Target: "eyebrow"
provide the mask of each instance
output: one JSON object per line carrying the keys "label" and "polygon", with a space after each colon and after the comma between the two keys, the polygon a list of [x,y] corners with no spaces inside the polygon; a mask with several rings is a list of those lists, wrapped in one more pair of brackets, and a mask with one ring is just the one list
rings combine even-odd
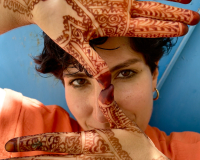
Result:
{"label": "eyebrow", "polygon": [[[111,73],[122,68],[124,68],[139,62],[142,62],[142,60],[135,58],[134,59],[130,59],[123,62],[111,68],[110,71]],[[93,76],[91,77],[88,76],[84,73],[77,71],[77,72],[66,74],[65,72],[63,75],[64,78],[65,76],[69,78],[71,77],[78,78],[93,78]]]}
{"label": "eyebrow", "polygon": [[71,78],[69,77],[78,78],[91,78],[94,76],[90,77],[86,75],[86,74],[79,71],[78,71],[74,73],[68,73],[70,74],[65,73],[64,72],[63,77],[66,77]]}
{"label": "eyebrow", "polygon": [[142,62],[142,60],[136,58],[127,60],[126,61],[119,64],[115,66],[110,69],[110,72],[113,72],[122,68],[124,68],[134,64],[138,62]]}

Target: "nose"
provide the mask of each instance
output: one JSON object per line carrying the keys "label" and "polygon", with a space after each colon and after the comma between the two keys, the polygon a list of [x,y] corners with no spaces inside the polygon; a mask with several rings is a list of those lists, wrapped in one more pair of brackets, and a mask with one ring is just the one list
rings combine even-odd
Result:
{"label": "nose", "polygon": [[94,101],[93,106],[93,110],[92,115],[95,119],[101,123],[106,123],[108,122],[104,115],[101,111],[99,107],[98,100],[99,95],[102,89],[101,88],[99,84],[98,85],[98,81],[95,85],[94,90],[94,92],[93,101],[94,99],[93,103]]}

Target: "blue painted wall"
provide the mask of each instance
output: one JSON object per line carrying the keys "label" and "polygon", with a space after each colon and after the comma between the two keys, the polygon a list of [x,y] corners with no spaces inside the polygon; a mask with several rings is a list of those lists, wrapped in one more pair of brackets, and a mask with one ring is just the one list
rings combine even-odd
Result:
{"label": "blue painted wall", "polygon": [[48,75],[40,75],[36,72],[34,68],[35,66],[33,61],[31,57],[38,55],[42,52],[43,44],[42,32],[40,28],[35,25],[23,27],[11,31],[7,33],[0,36],[0,88],[9,88],[16,91],[20,92],[24,95],[38,100],[45,104],[45,105],[56,104],[68,110],[65,99],[64,91],[64,87],[58,80],[53,77],[47,78],[42,78]]}
{"label": "blue painted wall", "polygon": [[152,118],[150,124],[156,126],[162,130],[166,131],[168,134],[173,131],[195,131],[200,133],[200,24],[198,24],[192,34],[186,45],[167,78],[160,91],[160,99],[154,102],[154,110]]}
{"label": "blue painted wall", "polygon": [[[172,70],[166,80],[160,91],[160,99],[154,103],[154,112],[150,124],[158,127],[168,133],[168,134],[173,131],[181,131],[188,130],[200,132],[200,120],[199,116],[200,110],[200,70],[199,72],[200,64],[199,62],[200,58],[200,43],[199,39],[200,35],[200,23],[196,28]],[[42,52],[43,44],[42,32],[36,25],[31,25],[14,30],[0,36],[0,88],[9,88],[19,92],[26,96],[37,99],[46,105],[52,104],[56,104],[61,106],[69,112],[65,100],[63,85],[57,80],[52,77],[46,78],[41,77],[35,70],[33,61],[31,56],[35,56]],[[159,80],[184,37],[179,37],[176,45],[168,56],[165,56],[160,62],[159,73],[160,71]],[[170,2],[161,1],[164,3],[177,6],[178,7],[190,9],[197,11],[200,6],[200,0],[193,0],[190,4],[186,5]]]}

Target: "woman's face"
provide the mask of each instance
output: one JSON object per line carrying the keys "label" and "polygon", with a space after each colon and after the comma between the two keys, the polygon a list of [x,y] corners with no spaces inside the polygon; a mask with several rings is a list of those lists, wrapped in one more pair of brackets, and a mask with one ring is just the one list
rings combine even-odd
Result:
{"label": "woman's face", "polygon": [[[104,44],[96,46],[95,49],[100,56],[105,60],[111,72],[112,76],[112,83],[114,86],[114,94],[115,100],[119,106],[129,118],[137,123],[140,128],[144,131],[148,124],[152,113],[153,101],[153,92],[156,87],[157,78],[158,74],[157,68],[153,74],[152,74],[149,67],[146,64],[142,54],[136,52],[131,49],[129,41],[129,38],[123,37],[114,37],[108,39]],[[65,94],[67,103],[70,110],[73,115],[84,130],[90,130],[94,128],[109,128],[109,124],[103,115],[98,106],[98,97],[100,93],[101,89],[98,83],[94,78],[88,78],[84,72],[80,72],[75,68],[71,67],[64,71]],[[118,48],[114,50],[104,50],[107,49],[113,49]],[[73,73],[77,74],[69,75]]]}

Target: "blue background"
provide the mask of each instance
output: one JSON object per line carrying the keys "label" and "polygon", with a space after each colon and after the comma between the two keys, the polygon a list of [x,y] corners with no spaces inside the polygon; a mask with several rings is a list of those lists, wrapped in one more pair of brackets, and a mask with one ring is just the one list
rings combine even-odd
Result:
{"label": "blue background", "polygon": [[[173,131],[195,131],[200,133],[200,69],[200,39],[200,24],[198,24],[191,35],[186,45],[182,46],[183,50],[171,70],[168,76],[165,75],[165,80],[160,88],[160,99],[154,102],[154,110],[150,124],[159,128],[168,134]],[[8,88],[20,92],[24,95],[38,100],[46,105],[55,104],[59,105],[66,109],[69,112],[65,99],[64,88],[60,81],[52,77],[45,75],[39,75],[35,70],[33,61],[31,57],[41,53],[43,46],[42,30],[35,25],[32,25],[24,27],[18,28],[0,36],[0,88]],[[183,39],[183,37],[179,37],[176,45],[168,56],[163,57],[159,64],[159,81],[175,53],[180,46]],[[200,0],[193,0],[190,4],[186,5],[170,2],[161,1],[163,3],[168,4],[197,11],[200,6]],[[50,77],[48,78],[42,78],[44,77]]]}

